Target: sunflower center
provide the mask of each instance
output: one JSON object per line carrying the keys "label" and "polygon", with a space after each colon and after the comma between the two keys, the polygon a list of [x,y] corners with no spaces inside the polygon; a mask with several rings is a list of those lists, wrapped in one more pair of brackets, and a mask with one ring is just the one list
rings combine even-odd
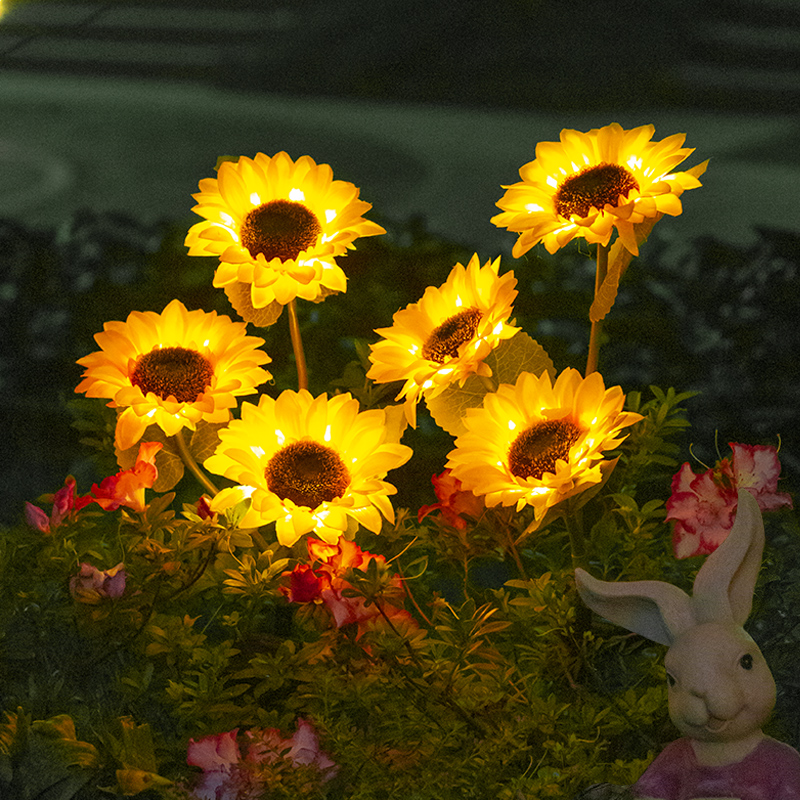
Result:
{"label": "sunflower center", "polygon": [[173,395],[178,402],[194,402],[211,383],[214,373],[212,365],[206,358],[196,351],[180,347],[166,347],[155,349],[138,357],[131,379],[132,384],[139,387],[144,394],[152,392],[164,400]]}
{"label": "sunflower center", "polygon": [[470,307],[450,317],[441,324],[432,332],[423,346],[422,351],[423,358],[443,364],[447,359],[456,357],[460,346],[474,337],[482,317],[480,310],[474,307]]}
{"label": "sunflower center", "polygon": [[289,499],[297,505],[315,509],[324,502],[329,502],[344,495],[350,482],[350,474],[338,454],[332,449],[313,441],[301,440],[284,447],[273,455],[265,469],[265,476],[269,490],[284,500]]}
{"label": "sunflower center", "polygon": [[317,217],[303,204],[283,199],[278,199],[263,204],[251,210],[246,216],[239,232],[241,244],[255,257],[261,253],[268,261],[276,257],[284,261],[296,259],[299,253],[314,245],[322,229]]}
{"label": "sunflower center", "polygon": [[558,214],[568,219],[573,215],[583,218],[587,216],[591,207],[602,211],[606,203],[616,207],[620,195],[627,197],[630,191],[639,189],[639,184],[631,173],[619,164],[603,163],[583,170],[579,173],[569,177],[561,184],[555,195],[555,209]]}
{"label": "sunflower center", "polygon": [[511,445],[508,452],[508,466],[512,474],[522,479],[531,478],[540,479],[545,472],[555,473],[557,460],[561,459],[566,460],[571,446],[576,442],[581,433],[580,428],[568,420],[555,420],[538,423],[520,433]]}

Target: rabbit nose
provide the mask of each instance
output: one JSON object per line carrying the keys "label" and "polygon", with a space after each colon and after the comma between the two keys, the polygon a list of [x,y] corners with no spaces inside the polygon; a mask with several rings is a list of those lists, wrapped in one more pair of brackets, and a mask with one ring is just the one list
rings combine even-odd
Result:
{"label": "rabbit nose", "polygon": [[721,690],[717,687],[691,687],[690,694],[702,702],[707,717],[723,721],[734,718],[739,712],[743,705],[743,700],[740,691],[733,689]]}

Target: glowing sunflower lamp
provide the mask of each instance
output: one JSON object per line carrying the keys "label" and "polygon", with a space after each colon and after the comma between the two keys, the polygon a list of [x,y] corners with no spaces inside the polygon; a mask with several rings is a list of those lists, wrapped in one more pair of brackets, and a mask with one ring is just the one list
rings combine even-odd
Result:
{"label": "glowing sunflower lamp", "polygon": [[483,361],[493,349],[520,331],[507,323],[517,294],[515,277],[511,271],[499,277],[499,258],[482,266],[476,253],[466,266],[455,264],[443,286],[427,288],[421,300],[395,313],[392,327],[375,330],[384,339],[371,346],[369,378],[378,383],[405,381],[397,399],[404,399],[406,416],[411,426],[416,424],[416,405],[421,396],[433,398],[457,380],[461,385],[470,374],[491,377],[491,369]]}
{"label": "glowing sunflower lamp", "polygon": [[149,425],[158,425],[166,436],[175,436],[180,449],[184,427],[194,431],[199,422],[224,423],[230,419],[230,409],[237,405],[237,397],[252,393],[272,375],[261,367],[272,359],[259,348],[265,340],[246,335],[246,324],[200,310],[188,311],[181,302],[173,299],[162,312],[132,312],[124,322],[114,321],[105,323],[103,331],[94,337],[101,349],[78,360],[85,369],[82,380],[75,390],[91,397],[109,398],[108,406],[119,410],[114,442],[120,451],[136,445]]}
{"label": "glowing sunflower lamp", "polygon": [[[551,254],[578,236],[597,245],[597,271],[587,374],[596,369],[601,321],[613,303],[617,281],[658,219],[664,214],[675,216],[682,213],[681,195],[686,190],[701,186],[699,179],[708,162],[683,172],[674,171],[694,150],[682,147],[686,135],[678,133],[659,142],[651,141],[655,131],[651,124],[625,131],[617,122],[585,133],[569,129],[562,130],[559,142],[540,142],[535,149],[536,159],[520,168],[520,182],[504,187],[507,191],[497,204],[503,211],[492,218],[494,224],[519,234],[513,249],[514,257],[520,257],[540,241]],[[609,271],[609,244],[615,229],[619,237],[612,257],[611,278],[616,282],[606,282]],[[612,296],[602,304],[599,299],[601,289]]]}
{"label": "glowing sunflower lamp", "polygon": [[394,441],[383,410],[359,411],[359,402],[348,394],[314,397],[304,389],[298,392],[286,390],[276,399],[262,395],[258,404],[242,403],[241,419],[234,420],[220,432],[220,443],[215,454],[205,461],[205,468],[237,482],[237,486],[223,490],[212,500],[212,508],[220,512],[250,497],[250,508],[239,524],[243,527],[257,527],[275,522],[277,539],[282,545],[291,546],[304,535],[311,532],[325,542],[334,544],[343,536],[351,538],[359,524],[376,534],[380,531],[383,518],[393,522],[394,513],[388,497],[396,492],[394,486],[383,480],[388,471],[404,464],[411,456],[411,449]]}
{"label": "glowing sunflower lamp", "polygon": [[217,256],[221,262],[214,275],[214,286],[223,288],[237,312],[246,320],[262,325],[275,322],[283,306],[288,306],[300,388],[306,388],[305,365],[296,312],[296,298],[318,302],[333,293],[346,291],[346,275],[335,260],[353,248],[355,238],[385,233],[385,229],[361,216],[372,206],[359,199],[359,189],[351,183],[334,179],[331,167],[304,156],[295,161],[284,151],[271,157],[259,152],[253,159],[243,156],[236,161],[224,160],[218,166],[218,177],[201,179],[193,211],[205,219],[190,228],[185,240],[191,256]]}
{"label": "glowing sunflower lamp", "polygon": [[547,370],[538,376],[523,371],[514,385],[502,384],[495,393],[486,395],[482,407],[467,410],[464,422],[467,432],[457,438],[447,464],[464,489],[484,497],[487,507],[514,506],[518,512],[527,506],[533,507],[536,521],[541,522],[549,508],[603,481],[604,452],[616,447],[627,437],[621,431],[641,419],[639,414],[622,411],[625,397],[620,387],[605,388],[602,376],[596,372],[584,378],[574,369],[566,369],[553,383]]}

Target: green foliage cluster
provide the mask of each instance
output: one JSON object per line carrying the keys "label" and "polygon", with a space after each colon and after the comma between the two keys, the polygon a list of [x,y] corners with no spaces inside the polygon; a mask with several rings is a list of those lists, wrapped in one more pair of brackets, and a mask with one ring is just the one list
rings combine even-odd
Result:
{"label": "green foliage cluster", "polygon": [[[415,448],[414,465],[391,476],[400,489],[395,520],[377,535],[359,530],[356,543],[376,556],[365,570],[349,570],[345,595],[373,612],[367,621],[337,626],[323,602],[289,602],[287,573],[308,560],[303,547],[280,547],[269,530],[239,530],[237,512],[210,517],[196,504],[202,490],[184,468],[176,445],[151,429],[145,439],[163,441],[159,479],[143,511],[103,511],[92,504],[44,534],[21,522],[4,530],[0,545],[0,797],[97,800],[117,795],[187,800],[199,772],[186,764],[188,741],[231,731],[275,729],[286,739],[303,719],[311,722],[338,769],[332,777],[284,758],[251,766],[265,799],[297,797],[358,800],[529,800],[550,797],[569,798],[592,783],[632,784],[674,731],[668,719],[660,648],[590,615],[577,596],[573,576],[576,560],[606,580],[662,579],[689,588],[698,560],[675,561],[664,506],[686,443],[687,403],[694,393],[658,388],[628,392],[626,409],[643,415],[608,464],[615,463],[600,490],[531,533],[532,512],[487,508],[458,528],[436,513],[418,521],[418,506],[433,500],[429,475],[441,471],[451,438],[431,421],[451,429],[454,402],[470,406],[470,383],[433,405],[405,440]],[[390,405],[398,387],[373,385],[365,376],[373,325],[386,324],[393,311],[441,280],[465,252],[411,224],[384,243],[367,242],[347,258],[348,300],[306,307],[301,318],[312,385],[351,392],[366,409]],[[800,739],[792,672],[800,636],[795,620],[800,575],[800,535],[788,516],[772,529],[753,630],[774,665],[781,691],[773,732],[792,742]],[[209,292],[211,265],[201,262],[191,273],[169,240],[150,258],[132,299],[103,283],[83,301],[71,332],[84,350],[105,319],[122,318],[133,308],[161,308],[178,287],[205,308],[230,313],[222,294]],[[102,476],[133,465],[137,452],[114,453],[114,414],[99,400],[72,401],[75,425]],[[523,365],[537,372],[554,367],[545,350],[525,333],[491,358],[497,378]],[[123,563],[127,582],[121,596],[77,596],[72,585],[83,562],[105,571]],[[214,449],[215,426],[200,426],[185,444],[199,462]],[[280,324],[265,333],[269,353],[289,353],[292,345]],[[566,344],[538,335],[561,367],[575,357]],[[292,363],[278,358],[270,368],[279,387],[293,385]],[[583,298],[565,289],[566,306],[587,308]],[[537,316],[520,294],[520,316]]]}
{"label": "green foliage cluster", "polygon": [[[170,781],[187,782],[187,739],[238,729],[273,727],[290,733],[298,716],[311,719],[339,768],[336,777],[307,796],[359,798],[563,798],[594,782],[632,783],[660,744],[670,736],[658,648],[589,618],[575,595],[568,531],[562,519],[515,546],[526,516],[488,509],[462,532],[433,515],[421,524],[404,511],[378,535],[358,536],[363,549],[384,555],[389,565],[352,576],[352,594],[382,610],[394,575],[404,575],[413,622],[378,614],[364,631],[353,625],[337,629],[319,604],[289,604],[280,589],[298,554],[276,545],[264,549],[222,518],[202,519],[191,504],[174,513],[174,493],[154,494],[144,512],[85,510],[47,535],[22,525],[8,530],[2,540],[2,702],[9,710],[0,741],[0,786],[7,790],[47,783],[53,797],[92,797],[129,787],[180,796]],[[675,437],[686,425],[682,395],[653,388],[649,400],[632,393],[628,404],[645,416],[619,451],[619,462],[601,495],[582,508],[591,568],[603,578],[654,578],[682,571],[672,563],[663,516],[664,481],[677,467]],[[70,595],[70,580],[82,561],[106,568],[123,561],[128,579],[124,596],[80,603]],[[298,773],[290,771],[269,797],[288,797]]]}

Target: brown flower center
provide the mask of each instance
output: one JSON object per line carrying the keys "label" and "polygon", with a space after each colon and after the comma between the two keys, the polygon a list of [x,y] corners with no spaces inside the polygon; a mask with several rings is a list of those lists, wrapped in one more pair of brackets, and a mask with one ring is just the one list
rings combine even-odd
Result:
{"label": "brown flower center", "polygon": [[478,308],[470,307],[448,318],[432,332],[423,346],[422,351],[423,358],[442,364],[449,358],[457,357],[459,347],[473,338],[483,315]]}
{"label": "brown flower center", "polygon": [[540,479],[545,472],[555,473],[557,459],[567,460],[570,448],[579,438],[581,431],[573,422],[563,419],[537,423],[519,434],[510,447],[508,453],[508,466],[512,474],[523,479],[529,478]]}
{"label": "brown flower center", "polygon": [[277,257],[284,261],[296,259],[300,252],[314,245],[322,229],[317,217],[303,204],[283,199],[278,199],[263,204],[251,210],[246,216],[239,232],[241,244],[255,257],[262,253],[267,260]]}
{"label": "brown flower center", "polygon": [[214,373],[211,363],[198,352],[180,347],[166,347],[155,349],[139,357],[131,377],[131,383],[139,387],[144,394],[152,392],[164,400],[173,395],[178,402],[194,402],[211,383]]}
{"label": "brown flower center", "polygon": [[631,173],[619,164],[602,163],[584,170],[567,178],[560,186],[555,195],[555,209],[558,214],[568,219],[573,215],[583,218],[587,216],[592,206],[601,212],[606,204],[617,206],[620,195],[627,197],[630,191],[639,189],[639,184]]}
{"label": "brown flower center", "polygon": [[309,440],[302,440],[286,446],[273,455],[265,469],[265,476],[269,490],[283,500],[288,499],[297,505],[315,509],[324,502],[329,502],[344,495],[350,483],[350,475],[340,457],[333,449]]}

